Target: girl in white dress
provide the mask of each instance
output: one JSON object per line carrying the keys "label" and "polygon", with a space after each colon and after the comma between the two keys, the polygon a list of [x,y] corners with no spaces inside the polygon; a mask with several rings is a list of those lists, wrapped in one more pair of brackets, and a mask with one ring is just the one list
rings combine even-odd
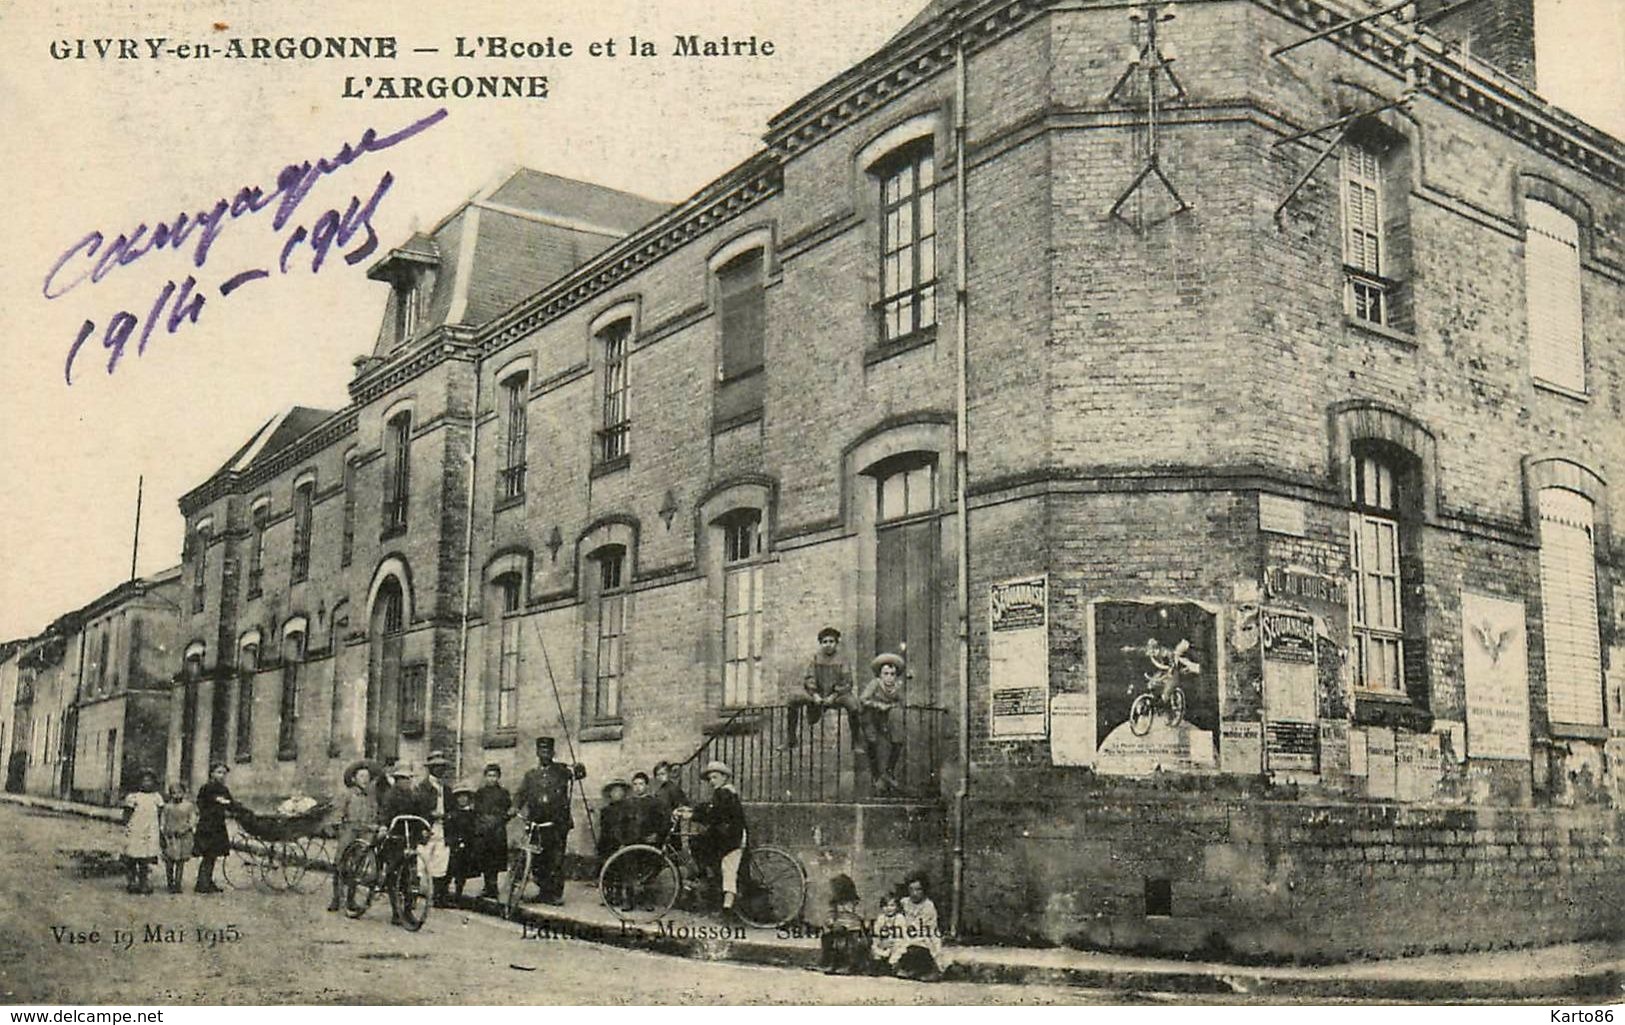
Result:
{"label": "girl in white dress", "polygon": [[151,894],[153,890],[149,875],[161,852],[160,810],[165,804],[159,792],[156,775],[150,770],[142,770],[139,789],[127,795],[123,803],[125,831],[125,857],[129,872],[127,887],[129,893]]}

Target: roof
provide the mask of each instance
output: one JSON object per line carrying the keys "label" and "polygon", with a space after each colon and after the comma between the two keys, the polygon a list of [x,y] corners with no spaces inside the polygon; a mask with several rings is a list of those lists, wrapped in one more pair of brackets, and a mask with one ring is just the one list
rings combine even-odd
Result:
{"label": "roof", "polygon": [[920,27],[938,19],[946,14],[956,6],[958,0],[932,0],[905,25],[888,40],[886,46],[890,46],[894,42],[910,34]]}
{"label": "roof", "polygon": [[227,472],[243,472],[264,459],[286,447],[333,415],[333,411],[301,406],[295,406],[268,421],[216,471],[215,475]]}
{"label": "roof", "polygon": [[669,210],[671,205],[626,192],[587,182],[562,177],[528,168],[520,168],[486,198],[485,202],[585,221],[626,234],[636,230]]}

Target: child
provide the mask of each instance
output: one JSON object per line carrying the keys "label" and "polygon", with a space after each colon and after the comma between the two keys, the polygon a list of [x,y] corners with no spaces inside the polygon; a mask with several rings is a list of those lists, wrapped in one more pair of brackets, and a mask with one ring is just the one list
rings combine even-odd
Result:
{"label": "child", "polygon": [[475,795],[476,831],[473,845],[475,861],[483,876],[482,898],[497,899],[499,895],[497,882],[499,873],[506,870],[508,858],[507,823],[514,815],[511,796],[506,788],[501,785],[501,767],[494,762],[484,767],[482,785]]}
{"label": "child", "polygon": [[165,803],[159,793],[156,774],[150,770],[143,770],[139,775],[139,789],[128,795],[123,802],[123,820],[125,827],[125,856],[128,868],[127,892],[134,894],[151,894],[153,890],[149,876],[151,866],[158,860],[161,850],[160,811]]}
{"label": "child", "polygon": [[927,894],[927,877],[917,871],[906,879],[907,897],[901,904],[905,925],[901,952],[893,952],[893,963],[898,977],[937,982],[942,976],[940,964],[942,952],[936,907]]}
{"label": "child", "polygon": [[483,875],[477,863],[475,841],[479,817],[474,804],[477,788],[470,780],[457,784],[453,789],[453,806],[447,813],[444,825],[444,836],[450,852],[447,874],[451,881],[456,898],[463,897],[466,879]]}
{"label": "child", "polygon": [[875,971],[888,972],[902,955],[907,922],[901,907],[902,890],[895,890],[883,896],[879,915],[875,923],[872,953]]}
{"label": "child", "polygon": [[860,900],[853,881],[847,874],[838,874],[831,881],[830,913],[827,923],[820,937],[822,950],[821,966],[825,974],[866,974],[871,960],[870,943],[860,911]]}
{"label": "child", "polygon": [[173,784],[160,814],[161,847],[169,893],[182,893],[184,865],[191,858],[198,812],[182,785]]}
{"label": "child", "polygon": [[662,836],[670,830],[673,814],[677,809],[688,805],[688,800],[680,785],[672,776],[672,767],[669,762],[660,761],[653,767],[654,781],[652,796],[662,823]]}
{"label": "child", "polygon": [[864,687],[861,699],[867,753],[873,791],[878,794],[890,793],[898,788],[896,772],[903,750],[901,735],[892,713],[903,706],[903,678],[905,663],[901,656],[889,652],[875,657],[871,664],[877,676]]}

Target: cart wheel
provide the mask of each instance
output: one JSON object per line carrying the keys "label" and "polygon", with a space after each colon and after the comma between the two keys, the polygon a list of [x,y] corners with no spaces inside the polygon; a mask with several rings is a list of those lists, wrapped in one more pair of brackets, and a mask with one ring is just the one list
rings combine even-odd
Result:
{"label": "cart wheel", "polygon": [[323,837],[309,837],[298,843],[299,868],[296,874],[290,875],[285,871],[290,888],[300,893],[312,893],[321,886],[325,877],[317,868],[317,863],[332,864],[331,844]]}
{"label": "cart wheel", "polygon": [[735,907],[736,914],[748,924],[762,928],[776,928],[797,919],[803,909],[807,888],[805,871],[797,858],[778,847],[764,846],[748,850],[741,866],[738,902]]}
{"label": "cart wheel", "polygon": [[376,891],[380,866],[377,851],[369,846],[352,861],[352,872],[345,884],[345,913],[352,918],[361,918],[371,905]]}
{"label": "cart wheel", "polygon": [[531,853],[528,849],[515,851],[510,859],[506,896],[504,902],[504,917],[512,920],[524,896],[531,872]]}
{"label": "cart wheel", "polygon": [[644,922],[659,919],[668,913],[675,904],[681,889],[681,879],[676,865],[657,847],[639,844],[622,848],[605,861],[600,873],[599,883],[602,902],[622,921]]}
{"label": "cart wheel", "polygon": [[429,914],[432,903],[429,890],[430,879],[425,859],[421,853],[413,852],[404,858],[389,889],[392,909],[401,920],[401,924],[409,931],[417,931],[423,926]]}
{"label": "cart wheel", "polygon": [[241,890],[253,888],[260,883],[260,869],[263,843],[245,833],[239,827],[234,829],[231,839],[232,851],[219,860],[221,873],[228,886]]}
{"label": "cart wheel", "polygon": [[296,893],[306,893],[313,889],[316,881],[316,874],[309,871],[309,840],[292,840],[279,845],[278,854],[282,884],[282,888]]}

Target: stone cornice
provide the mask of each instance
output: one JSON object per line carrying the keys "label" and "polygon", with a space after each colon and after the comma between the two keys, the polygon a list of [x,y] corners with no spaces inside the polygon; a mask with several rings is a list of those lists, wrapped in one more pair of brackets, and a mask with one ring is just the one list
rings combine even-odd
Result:
{"label": "stone cornice", "polygon": [[[922,26],[817,89],[769,121],[768,146],[779,158],[787,158],[817,143],[882,104],[945,69],[952,60],[956,36],[963,24],[966,51],[972,54],[1053,7],[1123,7],[1119,0],[964,0],[959,18],[948,15]],[[1625,144],[1546,101],[1495,67],[1449,52],[1437,35],[1422,33],[1418,87],[1423,93],[1461,110],[1564,163],[1614,187],[1625,186]],[[1391,26],[1369,22],[1330,36],[1331,43],[1403,77],[1406,42]],[[1245,0],[1313,31],[1320,31],[1348,17],[1317,0]],[[1203,2],[1236,2],[1232,0],[1199,0]]]}

